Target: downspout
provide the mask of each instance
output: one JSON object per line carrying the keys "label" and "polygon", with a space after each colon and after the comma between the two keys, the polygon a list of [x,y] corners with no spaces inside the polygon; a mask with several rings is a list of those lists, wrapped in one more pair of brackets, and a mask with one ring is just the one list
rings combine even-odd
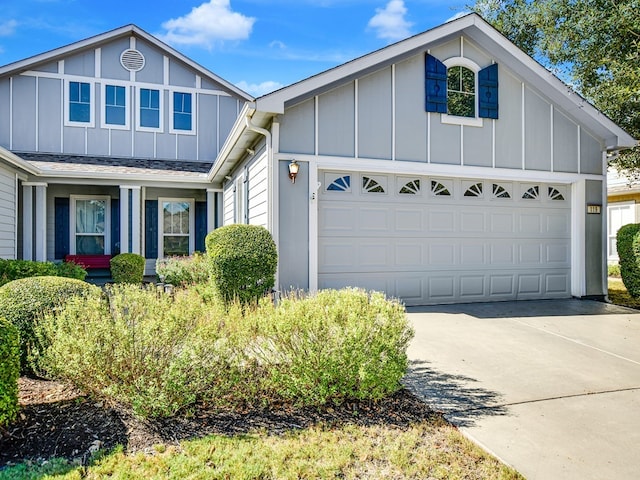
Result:
{"label": "downspout", "polygon": [[[267,228],[273,237],[278,253],[278,258],[280,258],[279,251],[279,237],[278,232],[274,231],[273,224],[273,209],[275,208],[273,183],[273,159],[272,136],[270,131],[254,124],[251,116],[247,115],[245,117],[245,124],[248,129],[264,136],[265,137],[267,157],[267,179],[268,199],[267,222]],[[278,288],[279,282],[279,268],[276,269],[276,289]]]}

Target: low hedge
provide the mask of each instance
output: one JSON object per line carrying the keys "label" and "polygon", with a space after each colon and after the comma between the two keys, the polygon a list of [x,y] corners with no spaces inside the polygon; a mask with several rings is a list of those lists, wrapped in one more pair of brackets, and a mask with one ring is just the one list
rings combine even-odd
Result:
{"label": "low hedge", "polygon": [[17,328],[10,322],[4,318],[0,317],[0,421],[0,427],[6,426],[16,418],[19,409],[18,398],[18,386],[17,382],[20,374],[19,335]]}
{"label": "low hedge", "polygon": [[400,380],[407,369],[406,347],[413,334],[402,305],[385,299],[382,294],[355,290],[327,291],[308,298],[285,298],[276,307],[267,298],[251,309],[237,302],[226,304],[219,299],[210,303],[204,302],[195,289],[180,289],[171,297],[150,286],[112,285],[108,298],[71,299],[63,308],[50,314],[37,326],[36,335],[47,346],[40,364],[49,376],[65,379],[85,390],[131,407],[136,414],[145,417],[169,417],[199,401],[212,408],[242,409],[252,406],[264,407],[286,403],[307,406],[342,403],[351,400],[377,400],[401,388]]}
{"label": "low hedge", "polygon": [[22,260],[12,260],[0,259],[0,286],[17,279],[39,276],[55,276],[71,278],[82,280],[86,278],[87,272],[83,267],[71,262],[65,262],[59,263]]}
{"label": "low hedge", "polygon": [[111,274],[114,283],[122,283],[141,284],[144,278],[145,258],[140,255],[132,253],[122,253],[111,258],[110,263]]}
{"label": "low hedge", "polygon": [[184,287],[190,285],[204,284],[210,280],[210,266],[206,255],[197,252],[190,256],[174,256],[156,260],[156,273],[162,282],[176,286]]}
{"label": "low hedge", "polygon": [[218,293],[224,301],[228,303],[237,300],[244,304],[256,301],[272,289],[275,284],[275,274],[278,260],[276,246],[270,233],[263,227],[255,225],[234,224],[219,228],[209,233],[205,239],[207,254],[210,260],[211,270],[211,278]]}
{"label": "low hedge", "polygon": [[33,331],[34,326],[45,312],[59,307],[75,295],[85,296],[90,294],[101,295],[100,288],[79,280],[69,278],[45,276],[20,279],[10,282],[0,287],[0,313],[17,328],[20,334],[20,361],[22,373],[33,373],[33,365],[28,358],[37,351]]}
{"label": "low hedge", "polygon": [[624,284],[630,295],[634,298],[640,297],[640,224],[629,224],[621,227],[618,231],[616,239],[617,252],[619,257],[620,273]]}

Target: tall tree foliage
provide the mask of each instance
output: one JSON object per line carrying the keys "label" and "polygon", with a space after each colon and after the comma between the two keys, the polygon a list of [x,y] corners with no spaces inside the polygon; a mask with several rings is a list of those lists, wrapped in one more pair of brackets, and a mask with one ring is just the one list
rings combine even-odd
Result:
{"label": "tall tree foliage", "polygon": [[[519,47],[573,86],[577,91],[635,138],[640,138],[640,0],[478,0],[468,8],[479,13]],[[625,171],[633,177],[640,178],[640,147],[625,151],[611,162],[612,166]]]}

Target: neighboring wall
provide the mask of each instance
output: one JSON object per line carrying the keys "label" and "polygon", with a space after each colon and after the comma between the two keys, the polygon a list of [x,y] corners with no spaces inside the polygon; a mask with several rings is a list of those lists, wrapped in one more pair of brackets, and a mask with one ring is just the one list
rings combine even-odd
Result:
{"label": "neighboring wall", "polygon": [[[215,159],[245,101],[225,91],[222,87],[156,47],[138,38],[132,37],[117,40],[98,48],[89,50],[14,76],[0,79],[0,145],[14,151],[18,151],[143,158],[173,159],[210,162]],[[86,126],[71,125],[65,118],[65,106],[68,102],[69,80],[91,83],[92,121]],[[126,87],[127,98],[126,127],[104,125],[104,84]],[[161,127],[155,129],[139,127],[139,114],[140,88],[160,90]],[[172,131],[173,92],[191,93],[192,97],[193,131]],[[145,59],[145,67],[137,72],[129,72],[120,64],[120,54],[128,48],[134,48],[141,52]]]}
{"label": "neighboring wall", "polygon": [[[526,84],[499,62],[499,120],[483,119],[481,127],[443,124],[438,113],[426,113],[424,102],[425,77],[425,51],[421,53],[339,86],[330,91],[288,107],[280,123],[280,152],[290,153],[429,163],[592,174],[603,175],[602,144],[587,131],[576,123],[569,114],[555,107],[532,85]],[[468,40],[459,38],[430,48],[430,53],[441,61],[460,56],[470,59],[482,68],[491,64],[493,59]]]}
{"label": "neighboring wall", "polygon": [[16,258],[16,175],[12,169],[0,164],[0,258],[7,259],[12,259]]}

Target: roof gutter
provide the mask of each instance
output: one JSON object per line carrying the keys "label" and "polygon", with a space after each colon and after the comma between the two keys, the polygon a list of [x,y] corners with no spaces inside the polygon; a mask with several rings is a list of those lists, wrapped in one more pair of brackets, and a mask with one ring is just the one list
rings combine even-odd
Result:
{"label": "roof gutter", "polygon": [[6,161],[16,167],[24,171],[33,175],[42,175],[42,171],[28,162],[24,160],[10,151],[0,146],[0,158]]}
{"label": "roof gutter", "polygon": [[269,205],[267,211],[268,212],[267,219],[267,228],[274,236],[273,227],[273,215],[271,210],[274,206],[273,171],[273,153],[272,136],[270,131],[257,125],[252,122],[252,118],[248,113],[244,118],[246,128],[261,135],[265,136],[267,159],[267,179],[268,199]]}

